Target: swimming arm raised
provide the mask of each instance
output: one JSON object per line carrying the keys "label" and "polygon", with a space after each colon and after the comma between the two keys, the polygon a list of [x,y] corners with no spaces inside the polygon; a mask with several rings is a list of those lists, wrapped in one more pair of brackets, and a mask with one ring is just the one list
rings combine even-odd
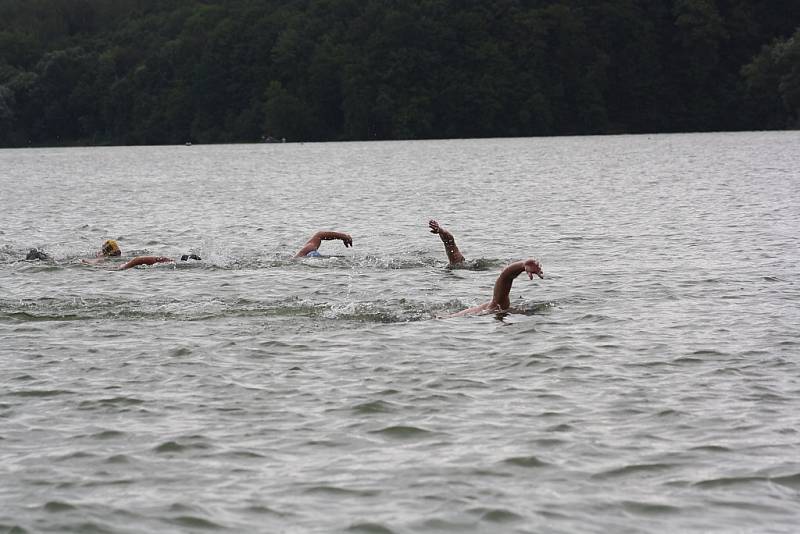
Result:
{"label": "swimming arm raised", "polygon": [[438,234],[443,242],[448,259],[450,264],[456,264],[464,262],[465,258],[459,250],[451,233],[441,226],[439,224],[436,220],[430,219],[429,224],[431,233]]}
{"label": "swimming arm raised", "polygon": [[323,240],[342,240],[345,247],[353,247],[353,242],[350,235],[342,232],[328,231],[319,231],[313,235],[303,247],[296,253],[295,258],[306,256],[309,252],[317,250]]}
{"label": "swimming arm raised", "polygon": [[510,300],[509,295],[514,279],[523,272],[527,272],[531,280],[534,274],[543,279],[543,273],[538,260],[530,259],[516,262],[509,265],[501,272],[496,281],[494,287],[492,300],[484,303],[461,311],[448,317],[454,317],[477,314],[487,311],[502,311],[507,310],[510,306]]}

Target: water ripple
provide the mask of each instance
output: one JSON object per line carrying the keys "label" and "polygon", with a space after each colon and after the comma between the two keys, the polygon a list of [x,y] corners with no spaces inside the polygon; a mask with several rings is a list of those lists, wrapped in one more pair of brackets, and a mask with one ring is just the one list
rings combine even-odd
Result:
{"label": "water ripple", "polygon": [[[0,531],[23,532],[444,532],[796,532],[800,484],[797,399],[800,392],[798,246],[798,132],[356,143],[0,150],[0,355],[0,460],[4,469]],[[530,255],[541,259],[545,279],[516,278],[510,296],[514,312],[448,319],[437,318],[489,300],[501,268]],[[106,238],[118,239],[125,255],[198,253],[204,261],[122,271],[80,264]],[[326,241],[321,259],[292,260],[293,253],[318,229],[345,229],[355,238],[352,250]],[[426,230],[432,216],[452,230],[469,263],[450,269],[440,240]],[[33,245],[51,253],[52,262],[19,261]]]}

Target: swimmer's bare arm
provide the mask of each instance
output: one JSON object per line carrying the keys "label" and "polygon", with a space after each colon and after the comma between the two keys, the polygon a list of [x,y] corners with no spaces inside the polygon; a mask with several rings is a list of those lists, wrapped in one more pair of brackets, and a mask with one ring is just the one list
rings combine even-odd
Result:
{"label": "swimmer's bare arm", "polygon": [[132,259],[119,267],[119,270],[123,270],[132,268],[141,265],[152,265],[158,263],[175,262],[172,258],[157,256],[140,256]]}
{"label": "swimmer's bare arm", "polygon": [[451,233],[444,228],[440,226],[436,220],[430,220],[429,225],[431,233],[438,234],[443,242],[448,259],[450,264],[456,264],[464,262],[465,258],[459,250]]}
{"label": "swimmer's bare arm", "polygon": [[296,253],[295,258],[307,256],[306,255],[310,252],[318,249],[322,241],[327,240],[342,240],[345,247],[353,247],[353,242],[350,235],[342,232],[328,231],[319,231],[313,235],[303,247]]}
{"label": "swimmer's bare arm", "polygon": [[543,274],[539,262],[531,258],[527,260],[513,263],[508,266],[502,271],[497,280],[494,287],[493,296],[490,307],[497,307],[503,311],[511,306],[509,296],[513,281],[517,276],[523,272],[527,273],[531,280],[534,274],[543,279]]}
{"label": "swimmer's bare arm", "polygon": [[492,300],[483,304],[463,310],[450,316],[455,317],[475,314],[488,310],[507,310],[510,306],[510,300],[509,296],[513,281],[517,276],[523,272],[527,273],[531,280],[534,274],[543,279],[543,273],[539,262],[534,259],[527,259],[529,260],[515,262],[506,267],[499,275],[494,286],[493,295]]}

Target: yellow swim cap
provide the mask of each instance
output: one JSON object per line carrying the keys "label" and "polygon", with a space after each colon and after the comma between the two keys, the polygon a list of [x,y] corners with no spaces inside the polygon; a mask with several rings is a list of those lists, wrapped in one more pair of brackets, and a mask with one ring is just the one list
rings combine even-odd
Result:
{"label": "yellow swim cap", "polygon": [[102,250],[103,255],[108,256],[117,256],[121,255],[121,251],[116,241],[114,240],[108,240],[103,243]]}

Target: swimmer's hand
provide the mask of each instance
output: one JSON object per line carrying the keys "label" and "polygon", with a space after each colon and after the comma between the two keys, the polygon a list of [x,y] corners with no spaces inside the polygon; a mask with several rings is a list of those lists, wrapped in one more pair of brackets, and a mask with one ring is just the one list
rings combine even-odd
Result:
{"label": "swimmer's hand", "polygon": [[[431,219],[429,222],[430,232],[434,234],[438,234],[444,243],[449,244],[453,247],[455,246],[455,241],[451,233],[443,227],[435,220]],[[463,258],[459,261],[463,261]]]}
{"label": "swimmer's hand", "polygon": [[343,234],[342,239],[343,243],[346,248],[351,247],[353,246],[353,242],[352,237],[348,234]]}
{"label": "swimmer's hand", "polygon": [[543,279],[544,278],[542,269],[538,261],[533,259],[529,259],[524,262],[525,271],[528,275],[531,281],[535,273],[539,278]]}

